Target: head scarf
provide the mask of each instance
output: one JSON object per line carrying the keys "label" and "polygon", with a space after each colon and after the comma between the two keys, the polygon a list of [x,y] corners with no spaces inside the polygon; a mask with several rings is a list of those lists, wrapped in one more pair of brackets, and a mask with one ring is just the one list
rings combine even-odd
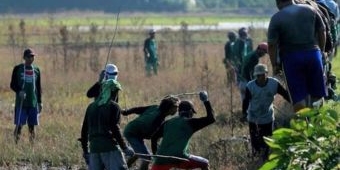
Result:
{"label": "head scarf", "polygon": [[108,103],[111,99],[111,97],[112,91],[121,90],[121,86],[119,82],[113,79],[107,79],[109,80],[104,80],[101,84],[101,91],[98,97],[95,102],[96,102],[98,106],[100,106]]}

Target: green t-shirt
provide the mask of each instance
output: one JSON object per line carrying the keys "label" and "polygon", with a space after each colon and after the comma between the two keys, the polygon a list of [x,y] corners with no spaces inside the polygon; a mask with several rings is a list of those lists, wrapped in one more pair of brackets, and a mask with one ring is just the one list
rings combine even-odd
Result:
{"label": "green t-shirt", "polygon": [[115,126],[119,123],[120,116],[119,113],[120,108],[116,104],[112,102],[99,106],[93,101],[87,108],[85,117],[88,129],[88,133],[90,144],[90,153],[96,153],[107,152],[112,151],[117,149],[117,142],[114,138],[117,132],[113,131]]}
{"label": "green t-shirt", "polygon": [[252,52],[244,57],[243,60],[241,74],[243,79],[247,81],[250,81],[252,79],[253,75],[254,67],[258,64],[259,60],[259,57],[255,51]]}
{"label": "green t-shirt", "polygon": [[136,118],[127,124],[124,130],[124,136],[131,136],[131,135],[145,139],[150,139],[152,135],[157,129],[157,127],[154,127],[154,120],[159,116],[159,112],[158,105],[152,105],[140,115]]}
{"label": "green t-shirt", "polygon": [[225,53],[225,60],[224,62],[226,65],[227,61],[232,62],[230,63],[234,66],[237,66],[238,65],[240,61],[236,58],[235,44],[236,42],[234,41],[228,41],[225,45],[224,49]]}
{"label": "green t-shirt", "polygon": [[149,38],[145,40],[144,48],[147,50],[150,55],[150,61],[157,61],[158,58],[157,53],[157,43],[155,39],[153,38]]}
{"label": "green t-shirt", "polygon": [[[159,147],[157,151],[157,154],[161,155],[174,156],[182,158],[187,158],[189,157],[188,148],[191,136],[192,136],[194,132],[189,124],[187,123],[186,118],[177,116],[165,122],[163,132],[163,138]],[[178,160],[165,158],[157,158],[159,157],[155,158],[155,164],[159,165],[166,164],[174,164],[182,161]]]}
{"label": "green t-shirt", "polygon": [[240,39],[237,39],[234,46],[235,46],[235,52],[237,57],[236,57],[238,61],[238,67],[237,67],[239,70],[240,71],[243,58],[254,50],[253,49],[252,39],[248,38],[244,40]]}
{"label": "green t-shirt", "polygon": [[[37,107],[38,99],[38,92],[37,88],[40,88],[37,84],[40,79],[40,71],[38,67],[34,65],[26,66],[23,65],[25,64],[21,64],[17,66],[16,65],[17,69],[13,74],[13,78],[18,88],[25,91],[26,95],[25,99],[23,101],[22,107]],[[21,102],[20,99],[18,91],[16,94],[16,106],[19,106]]]}

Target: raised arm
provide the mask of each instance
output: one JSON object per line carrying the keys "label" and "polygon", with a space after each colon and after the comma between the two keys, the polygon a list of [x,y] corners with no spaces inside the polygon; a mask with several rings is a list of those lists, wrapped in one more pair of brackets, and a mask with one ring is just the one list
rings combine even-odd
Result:
{"label": "raised arm", "polygon": [[200,99],[203,102],[206,109],[206,113],[207,113],[205,117],[198,118],[194,118],[188,119],[189,123],[193,130],[193,131],[197,131],[215,122],[215,118],[213,113],[214,113],[213,109],[212,109],[210,101],[208,99],[208,95],[206,91],[203,91],[199,93]]}

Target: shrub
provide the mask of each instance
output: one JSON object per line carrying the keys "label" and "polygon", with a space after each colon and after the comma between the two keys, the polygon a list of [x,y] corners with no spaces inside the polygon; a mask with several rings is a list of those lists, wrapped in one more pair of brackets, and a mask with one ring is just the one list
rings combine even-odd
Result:
{"label": "shrub", "polygon": [[340,169],[340,130],[339,115],[329,104],[318,109],[303,109],[297,113],[295,117],[290,122],[290,128],[285,128],[277,129],[270,138],[265,137],[265,140],[272,150],[269,160],[261,167],[262,170],[275,169],[292,169],[296,170],[301,169],[315,170],[324,169]]}

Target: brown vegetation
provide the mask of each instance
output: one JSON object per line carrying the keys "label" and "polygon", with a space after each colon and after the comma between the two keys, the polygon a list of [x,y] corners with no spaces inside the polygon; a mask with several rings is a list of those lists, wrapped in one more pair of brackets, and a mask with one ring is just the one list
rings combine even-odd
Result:
{"label": "brown vegetation", "polygon": [[[190,33],[170,32],[158,32],[157,37],[159,44],[160,63],[159,76],[145,77],[142,48],[145,34],[140,32],[133,34],[134,43],[113,46],[108,61],[117,65],[119,69],[119,79],[123,88],[119,100],[120,105],[123,109],[135,106],[153,104],[158,103],[164,95],[207,90],[209,94],[209,98],[216,113],[217,122],[213,125],[194,135],[190,149],[193,154],[201,155],[210,159],[212,169],[226,170],[231,169],[256,169],[258,162],[249,157],[249,148],[248,143],[229,140],[234,136],[240,137],[248,135],[248,127],[244,124],[239,123],[240,111],[241,107],[238,89],[235,84],[230,85],[229,81],[226,77],[226,70],[222,62],[224,42],[217,43],[209,41],[209,34],[226,37],[225,32],[215,32],[203,31],[188,37]],[[14,144],[12,135],[13,129],[13,112],[14,94],[9,88],[10,77],[13,66],[21,62],[23,48],[10,44],[6,47],[0,47],[2,61],[0,65],[1,76],[0,87],[1,95],[0,106],[1,110],[0,115],[1,122],[0,131],[0,147],[4,149],[0,153],[0,165],[9,168],[19,165],[17,163],[28,162],[39,168],[47,163],[52,166],[64,166],[76,169],[84,165],[81,155],[81,149],[76,140],[80,135],[80,129],[85,109],[92,99],[86,98],[85,94],[87,90],[98,78],[99,71],[104,67],[109,49],[108,45],[95,45],[99,38],[96,31],[91,32],[90,41],[86,40],[84,35],[71,33],[69,39],[65,29],[61,29],[60,35],[49,39],[51,43],[37,46],[32,46],[38,55],[35,59],[35,63],[40,66],[42,73],[43,101],[44,106],[40,119],[41,123],[37,131],[37,141],[33,146],[29,145],[26,134],[26,126],[24,130],[24,135],[18,146]],[[199,116],[204,116],[205,110],[197,96],[184,96],[193,100]],[[265,39],[265,32],[261,30],[253,30],[251,34],[255,41],[254,45]],[[206,37],[206,41],[198,43],[193,40],[194,36]],[[122,128],[132,117],[122,117]],[[269,63],[268,55],[261,62]],[[110,40],[111,34],[106,34],[106,41]],[[29,37],[24,42],[30,44]],[[230,103],[231,91],[233,96]]]}

